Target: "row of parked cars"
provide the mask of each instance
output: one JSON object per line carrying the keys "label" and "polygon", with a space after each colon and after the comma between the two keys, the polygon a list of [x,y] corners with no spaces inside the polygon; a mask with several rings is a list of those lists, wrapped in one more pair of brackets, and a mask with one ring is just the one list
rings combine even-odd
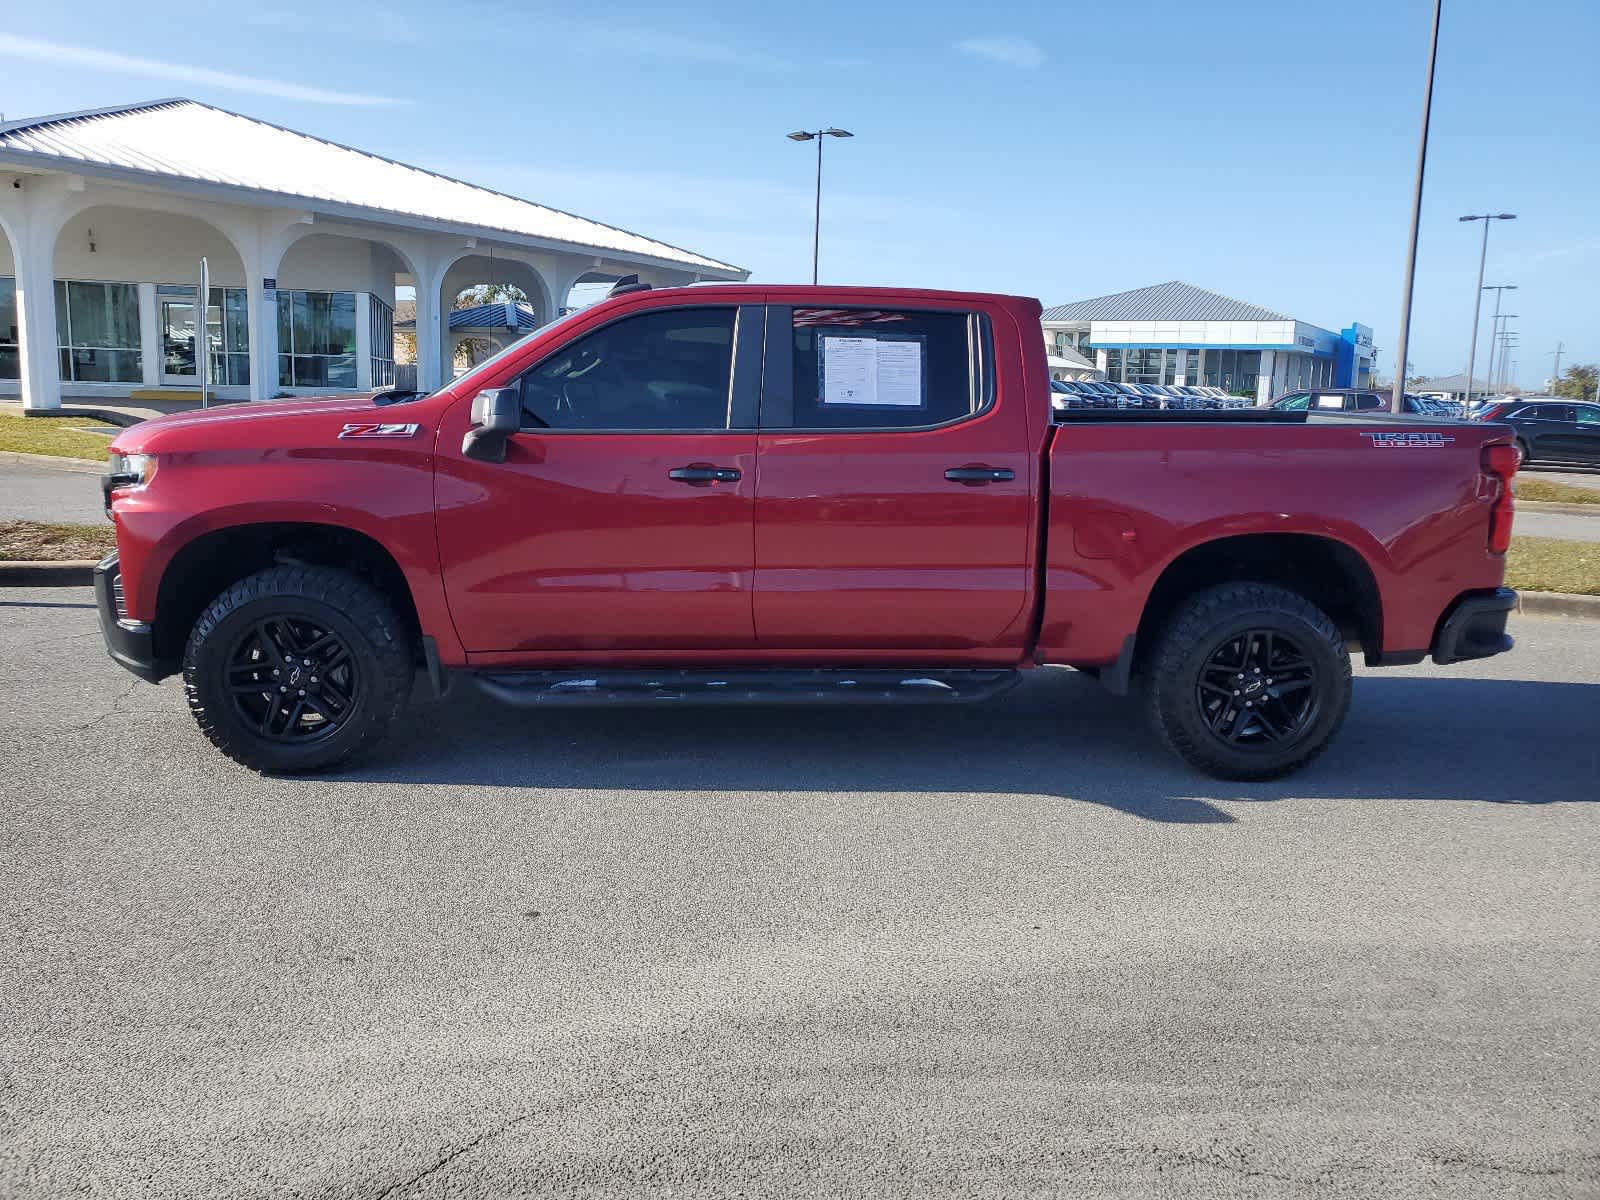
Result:
{"label": "row of parked cars", "polygon": [[1097,381],[1068,381],[1052,380],[1051,385],[1055,409],[1159,409],[1204,410],[1248,408],[1254,404],[1248,398],[1232,396],[1220,388],[1194,385],[1168,385],[1124,383]]}

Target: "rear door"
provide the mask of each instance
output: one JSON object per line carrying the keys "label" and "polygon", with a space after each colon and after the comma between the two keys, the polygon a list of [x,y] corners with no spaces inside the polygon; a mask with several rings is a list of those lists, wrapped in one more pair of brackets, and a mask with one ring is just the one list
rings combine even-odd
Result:
{"label": "rear door", "polygon": [[1519,424],[1535,458],[1568,458],[1574,456],[1577,434],[1575,406],[1570,404],[1552,403],[1540,403],[1523,410],[1523,419]]}
{"label": "rear door", "polygon": [[752,595],[756,417],[764,313],[761,305],[701,304],[637,309],[563,343],[508,382],[521,393],[523,428],[509,440],[504,462],[482,462],[460,452],[464,423],[441,430],[436,472],[437,530],[448,603],[462,644],[473,652],[745,649],[754,645]]}
{"label": "rear door", "polygon": [[996,331],[985,312],[942,309],[769,306],[758,451],[760,474],[756,495],[755,625],[763,649],[946,652],[950,658],[1021,646],[1024,606],[1031,593],[1034,483],[1027,408],[1016,366],[1022,353],[1010,320],[1004,326],[1011,395],[996,395]]}

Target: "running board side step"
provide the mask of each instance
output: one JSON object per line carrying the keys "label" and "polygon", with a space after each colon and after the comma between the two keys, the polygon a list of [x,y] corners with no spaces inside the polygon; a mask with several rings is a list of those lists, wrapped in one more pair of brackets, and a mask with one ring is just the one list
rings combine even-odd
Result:
{"label": "running board side step", "polygon": [[897,703],[950,704],[988,699],[1009,690],[1021,680],[1020,670],[978,670],[834,669],[744,668],[726,671],[666,669],[476,671],[472,676],[479,689],[499,701],[526,707],[565,706],[617,706],[660,703],[699,704],[856,704]]}

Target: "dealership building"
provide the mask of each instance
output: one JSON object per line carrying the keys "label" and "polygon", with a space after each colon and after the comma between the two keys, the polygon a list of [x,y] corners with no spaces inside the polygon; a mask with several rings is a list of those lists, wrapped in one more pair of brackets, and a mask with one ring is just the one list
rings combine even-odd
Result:
{"label": "dealership building", "polygon": [[[215,396],[240,400],[383,387],[395,380],[394,313],[397,287],[414,289],[417,386],[433,389],[448,381],[456,339],[448,316],[460,292],[482,284],[512,284],[530,298],[533,322],[543,325],[563,309],[574,286],[636,275],[657,287],[747,277],[741,268],[637,234],[194,101],[168,100],[0,123],[0,397],[20,395],[27,409],[51,409],[70,398],[184,399],[199,396],[199,361],[207,362]],[[197,302],[202,257],[208,267],[209,295]]]}
{"label": "dealership building", "polygon": [[1264,307],[1233,299],[1183,282],[1176,281],[1047,308],[1041,315],[1045,341],[1052,352],[1072,351],[1093,361],[1102,378],[1115,382],[1217,386],[1234,393],[1254,395],[1261,404],[1292,391],[1314,387],[1369,385],[1373,370],[1372,330],[1355,322],[1338,333]]}

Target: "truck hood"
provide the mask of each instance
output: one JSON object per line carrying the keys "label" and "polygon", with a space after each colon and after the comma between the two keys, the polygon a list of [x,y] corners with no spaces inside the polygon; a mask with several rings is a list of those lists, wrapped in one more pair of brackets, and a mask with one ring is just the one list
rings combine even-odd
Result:
{"label": "truck hood", "polygon": [[405,414],[414,407],[408,403],[380,406],[373,402],[373,393],[354,393],[342,395],[224,404],[211,408],[163,415],[131,426],[113,440],[111,449],[121,452],[142,452],[157,444],[182,445],[192,437],[226,436],[243,433],[246,428],[260,428],[263,442],[276,442],[278,430],[294,418],[311,418],[402,422],[416,419]]}

